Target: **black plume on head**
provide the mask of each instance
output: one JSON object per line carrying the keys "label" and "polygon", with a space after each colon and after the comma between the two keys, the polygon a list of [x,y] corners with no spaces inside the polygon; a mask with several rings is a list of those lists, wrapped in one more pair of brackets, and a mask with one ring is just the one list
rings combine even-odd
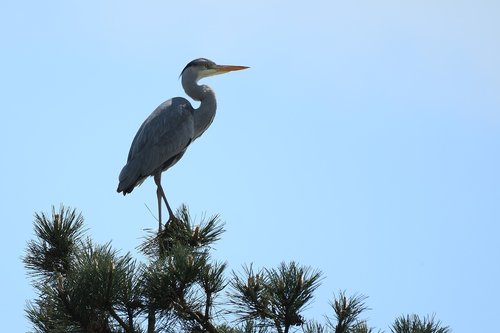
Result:
{"label": "black plume on head", "polygon": [[185,68],[182,70],[181,75],[182,75],[187,68],[197,66],[204,66],[208,68],[214,66],[215,64],[214,62],[208,59],[204,58],[200,58],[193,60],[187,64]]}

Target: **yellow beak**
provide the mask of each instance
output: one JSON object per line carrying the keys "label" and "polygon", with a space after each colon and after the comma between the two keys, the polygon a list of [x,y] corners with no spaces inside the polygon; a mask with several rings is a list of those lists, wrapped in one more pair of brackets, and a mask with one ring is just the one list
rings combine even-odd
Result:
{"label": "yellow beak", "polygon": [[214,68],[217,74],[221,74],[226,73],[232,71],[243,70],[248,68],[250,67],[245,66],[227,65],[216,65],[216,67]]}

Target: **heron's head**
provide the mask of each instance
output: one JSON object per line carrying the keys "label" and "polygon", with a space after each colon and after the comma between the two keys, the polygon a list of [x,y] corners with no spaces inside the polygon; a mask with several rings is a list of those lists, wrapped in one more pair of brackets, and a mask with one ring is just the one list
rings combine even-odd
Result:
{"label": "heron's head", "polygon": [[192,61],[186,65],[182,72],[180,76],[188,75],[194,77],[196,81],[206,77],[227,73],[231,71],[241,70],[249,68],[246,66],[220,65],[219,65],[208,59],[203,58],[199,58]]}

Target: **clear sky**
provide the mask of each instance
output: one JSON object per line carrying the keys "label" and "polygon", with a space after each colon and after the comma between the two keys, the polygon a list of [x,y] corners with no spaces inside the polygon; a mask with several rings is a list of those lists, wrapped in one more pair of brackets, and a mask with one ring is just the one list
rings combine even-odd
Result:
{"label": "clear sky", "polygon": [[0,242],[3,263],[1,308],[2,332],[25,332],[30,326],[24,315],[25,301],[35,297],[20,259],[31,236],[33,214],[63,203],[82,211],[94,240],[103,243],[111,240],[114,247],[134,252],[146,229],[157,225],[147,208],[156,211],[155,187],[151,178],[126,198],[116,193],[118,174],[126,160],[129,146],[140,124],[159,103],[173,96],[184,96],[178,77],[186,62],[203,56],[222,64],[247,65],[250,69],[204,80],[218,93],[218,112],[210,129],[190,147],[182,160],[162,177],[172,207],[187,203],[193,216],[221,214],[227,230],[214,255],[227,261],[231,269],[239,270],[244,263],[267,268],[290,259],[323,271],[325,278],[306,317],[319,320],[330,311],[327,301],[340,289],[368,296],[366,317],[371,325],[384,330],[399,314],[414,313],[421,315],[433,313],[455,332],[494,332],[500,313],[500,5],[498,1],[385,1],[167,1],[4,1],[0,2],[0,84],[2,161],[0,171],[3,178],[0,217],[4,227]]}

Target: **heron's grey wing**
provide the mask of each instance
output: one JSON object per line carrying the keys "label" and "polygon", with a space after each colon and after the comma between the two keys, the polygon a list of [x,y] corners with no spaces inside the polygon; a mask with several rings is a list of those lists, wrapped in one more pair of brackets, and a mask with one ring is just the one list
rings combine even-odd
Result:
{"label": "heron's grey wing", "polygon": [[131,192],[133,188],[145,178],[160,170],[164,170],[176,163],[194,138],[194,128],[193,109],[189,102],[183,98],[174,98],[163,103],[146,119],[139,129],[132,143],[129,153],[127,164],[123,169],[119,176],[120,182],[118,191],[124,191]]}

